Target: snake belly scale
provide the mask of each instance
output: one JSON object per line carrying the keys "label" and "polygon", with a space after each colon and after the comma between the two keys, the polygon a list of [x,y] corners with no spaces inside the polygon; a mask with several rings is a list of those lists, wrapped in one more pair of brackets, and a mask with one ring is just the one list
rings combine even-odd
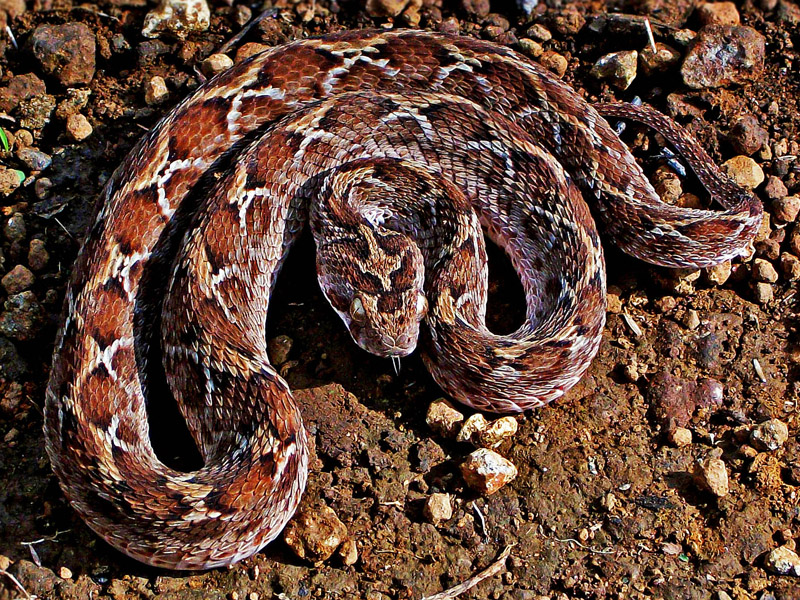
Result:
{"label": "snake belly scale", "polygon": [[[353,260],[318,267],[322,288],[361,346],[388,354],[409,352],[419,332],[424,360],[438,383],[453,397],[480,410],[514,412],[537,407],[560,396],[579,380],[597,351],[605,317],[605,267],[594,215],[611,241],[635,256],[665,266],[706,266],[742,254],[761,221],[761,203],[728,182],[693,140],[653,109],[623,105],[590,106],[565,84],[512,50],[482,41],[415,31],[359,31],[294,42],[250,58],[203,85],[167,115],[138,144],[108,182],[70,280],[45,403],[46,449],[65,495],[87,524],[116,548],[141,561],[165,568],[200,569],[233,563],[254,553],[277,535],[294,512],[307,480],[308,439],[289,387],[267,360],[265,326],[270,295],[284,258],[310,216],[319,249],[355,247]],[[662,203],[627,149],[600,114],[642,121],[658,129],[682,154],[723,210],[683,210]],[[187,474],[164,466],[151,447],[146,409],[154,371],[161,367],[205,462],[201,469]],[[526,292],[527,319],[518,332],[495,336],[484,325],[486,272],[482,236],[473,234],[478,223],[509,255]],[[372,287],[356,297],[343,292],[335,269],[359,270]],[[384,331],[402,320],[407,333],[375,339],[364,325],[368,316],[388,315]],[[414,318],[400,317],[390,287],[409,293]],[[391,207],[386,195],[418,206],[411,225],[396,224],[411,209]],[[441,204],[448,196],[459,210],[448,218]],[[432,234],[434,222],[448,222],[451,234]],[[407,236],[418,238],[420,249],[407,249]]]}

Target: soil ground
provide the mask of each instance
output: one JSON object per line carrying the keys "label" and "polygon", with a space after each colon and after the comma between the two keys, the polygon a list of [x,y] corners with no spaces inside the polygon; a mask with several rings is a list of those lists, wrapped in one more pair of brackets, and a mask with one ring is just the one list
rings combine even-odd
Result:
{"label": "soil ground", "polygon": [[[43,443],[41,407],[66,279],[102,184],[139,136],[198,83],[197,64],[239,31],[235,7],[213,1],[211,30],[182,40],[145,41],[139,32],[148,7],[137,1],[84,4],[36,2],[9,24],[21,46],[38,25],[80,22],[90,27],[98,42],[98,63],[85,113],[95,130],[84,142],[69,142],[58,119],[44,127],[34,146],[55,158],[45,175],[55,184],[49,196],[38,197],[33,185],[24,186],[3,200],[4,219],[22,213],[26,227],[22,238],[3,237],[4,274],[26,259],[30,239],[42,239],[51,257],[31,286],[45,314],[29,336],[2,343],[0,395],[0,548],[5,570],[39,598],[254,598],[314,598],[417,599],[455,585],[489,565],[507,544],[514,544],[506,570],[462,595],[465,599],[646,598],[800,599],[800,580],[768,571],[764,557],[779,545],[793,546],[800,536],[800,457],[798,453],[798,349],[796,284],[782,275],[770,288],[774,298],[758,303],[749,264],[735,265],[730,280],[716,286],[705,276],[679,285],[671,274],[624,256],[605,239],[612,304],[602,346],[587,375],[562,401],[519,418],[520,432],[498,449],[520,469],[518,478],[494,495],[483,497],[467,489],[457,467],[473,447],[434,434],[424,421],[428,405],[442,394],[415,355],[404,360],[398,375],[389,363],[358,350],[322,296],[314,277],[313,243],[304,238],[284,269],[269,320],[270,338],[283,334],[292,339],[286,378],[295,390],[316,449],[305,504],[332,508],[357,544],[358,560],[348,567],[338,555],[317,566],[297,558],[280,538],[254,557],[229,568],[198,574],[165,572],[130,561],[97,538],[68,507],[50,470]],[[465,35],[496,37],[517,47],[534,21],[551,31],[542,60],[558,55],[569,64],[563,78],[589,100],[642,98],[663,110],[680,105],[692,110],[671,112],[698,137],[719,164],[735,155],[727,136],[737,118],[752,114],[767,133],[770,149],[797,139],[800,60],[798,21],[779,17],[788,5],[737,3],[742,23],[766,36],[765,70],[746,84],[698,90],[684,88],[676,69],[658,77],[639,76],[625,92],[589,76],[592,64],[605,53],[645,47],[640,21],[625,17],[614,34],[598,34],[579,22],[610,11],[669,19],[696,32],[700,26],[690,4],[670,0],[625,4],[586,0],[537,6],[529,17],[496,1],[488,18],[471,2],[426,2],[418,12],[421,27],[436,29],[447,18]],[[285,3],[242,40],[270,45],[343,28],[393,24],[389,18],[370,18],[359,2],[336,4],[321,0],[314,5]],[[508,331],[522,319],[522,296],[511,267],[497,251],[492,252],[492,327]],[[722,498],[699,488],[691,476],[695,463],[717,449],[729,477],[729,493]],[[753,156],[766,173],[781,180],[790,195],[800,192],[797,160],[788,152],[762,152]],[[749,448],[749,431],[768,418],[788,424],[789,438],[777,451],[763,452]],[[37,69],[29,53],[5,42],[0,83]],[[449,492],[454,502],[453,518],[435,526],[423,516],[423,503],[432,492]],[[142,88],[156,74],[168,81],[169,101],[147,105]],[[25,596],[6,575],[0,574],[0,600]],[[692,433],[692,442],[679,448],[667,434],[679,424]],[[785,246],[794,225],[778,225],[764,233]],[[64,99],[65,89],[46,77],[49,93]],[[722,385],[722,401],[702,392]],[[762,184],[755,192],[772,208]],[[395,18],[398,28],[416,16]],[[647,163],[652,150],[636,154]],[[641,147],[644,136],[628,135]]]}

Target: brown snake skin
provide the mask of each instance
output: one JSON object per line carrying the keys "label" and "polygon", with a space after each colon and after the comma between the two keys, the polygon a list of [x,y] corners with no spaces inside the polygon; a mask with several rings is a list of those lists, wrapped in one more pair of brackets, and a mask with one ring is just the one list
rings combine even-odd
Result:
{"label": "brown snake skin", "polygon": [[[203,85],[151,130],[116,171],[102,194],[99,213],[76,262],[66,297],[66,318],[57,342],[45,407],[46,448],[65,495],[89,526],[116,548],[143,562],[167,568],[202,569],[231,563],[253,554],[277,535],[294,512],[306,482],[309,443],[290,389],[268,362],[264,330],[271,291],[287,251],[312,213],[321,285],[358,344],[380,354],[398,356],[413,350],[419,332],[424,360],[445,392],[480,410],[511,412],[537,407],[560,396],[580,379],[597,350],[605,319],[605,268],[599,237],[586,201],[611,241],[635,256],[663,266],[708,266],[743,253],[761,221],[761,203],[726,180],[699,146],[666,118],[649,108],[620,105],[591,106],[548,72],[512,50],[483,41],[412,31],[357,31],[291,43],[250,58]],[[641,121],[659,130],[682,153],[723,211],[684,210],[661,202],[631,155],[601,115]],[[486,270],[478,219],[493,240],[503,247],[520,275],[527,298],[527,320],[515,334],[497,337],[484,327]],[[186,474],[163,465],[151,447],[146,409],[162,367],[205,462],[200,470]]]}

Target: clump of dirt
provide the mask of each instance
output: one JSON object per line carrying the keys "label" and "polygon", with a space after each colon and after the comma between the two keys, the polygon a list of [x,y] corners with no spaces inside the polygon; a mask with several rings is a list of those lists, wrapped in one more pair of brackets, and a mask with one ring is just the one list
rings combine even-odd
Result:
{"label": "clump of dirt", "polygon": [[[466,488],[458,466],[473,447],[433,433],[425,423],[426,407],[441,394],[416,356],[404,360],[401,369],[358,350],[318,290],[311,240],[303,239],[283,270],[269,319],[270,337],[301,406],[315,449],[305,505],[331,507],[355,546],[315,566],[296,557],[282,540],[229,569],[198,574],[170,573],[145,567],[108,548],[69,508],[49,468],[41,432],[43,394],[66,280],[101,187],[137,139],[201,81],[199,65],[242,29],[260,7],[213,2],[210,30],[183,38],[143,39],[144,2],[73,3],[69,0],[37,0],[26,8],[7,1],[0,9],[15,37],[0,40],[0,122],[11,147],[0,155],[2,309],[0,328],[0,600],[35,595],[41,598],[313,598],[416,599],[456,585],[489,565],[507,544],[514,544],[505,572],[464,593],[463,598],[754,598],[800,598],[800,579],[780,572],[775,551],[790,560],[800,533],[800,468],[797,409],[800,354],[796,289],[800,273],[798,102],[800,95],[800,8],[786,0],[703,6],[672,0],[631,3],[523,3],[507,10],[484,1],[279,2],[239,42],[240,53],[310,35],[366,26],[414,26],[493,39],[538,59],[591,101],[640,97],[669,114],[696,136],[719,164],[738,156],[727,168],[731,176],[752,184],[768,211],[752,257],[700,273],[675,273],[642,264],[621,254],[606,240],[610,311],[601,349],[585,378],[559,402],[519,419],[519,432],[497,449],[518,467],[519,477],[495,494],[484,498]],[[631,126],[624,133],[663,197],[690,205],[703,199],[692,182],[653,158],[659,136]],[[490,326],[507,332],[522,320],[521,292],[509,264],[493,250]],[[453,516],[433,523],[423,505],[434,493],[450,494]],[[731,55],[723,62],[706,62],[713,44]],[[594,65],[603,57],[616,68],[607,77]],[[649,56],[646,15],[658,46]],[[607,54],[637,50],[638,61]]]}

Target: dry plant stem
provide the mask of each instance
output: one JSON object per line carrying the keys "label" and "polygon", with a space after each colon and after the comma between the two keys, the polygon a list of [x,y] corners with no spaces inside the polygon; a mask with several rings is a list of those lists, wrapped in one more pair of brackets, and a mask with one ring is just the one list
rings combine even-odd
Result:
{"label": "dry plant stem", "polygon": [[511,544],[506,547],[495,562],[481,572],[460,584],[442,592],[422,598],[421,600],[448,600],[456,597],[471,589],[484,580],[497,574],[504,570],[505,566],[505,562],[515,544]]}

